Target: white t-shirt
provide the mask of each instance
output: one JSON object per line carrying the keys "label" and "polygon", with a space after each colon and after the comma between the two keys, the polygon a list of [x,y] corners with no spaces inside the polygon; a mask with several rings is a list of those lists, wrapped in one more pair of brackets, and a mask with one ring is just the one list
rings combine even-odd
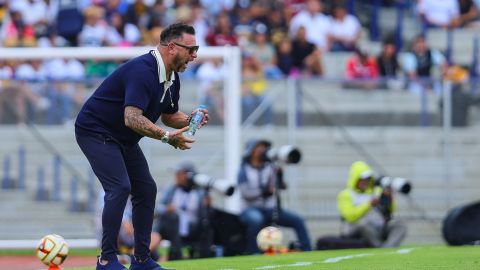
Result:
{"label": "white t-shirt", "polygon": [[7,79],[11,79],[13,77],[13,73],[12,69],[8,66],[2,66],[4,67],[0,67],[0,80]]}
{"label": "white t-shirt", "polygon": [[328,36],[330,29],[330,19],[322,13],[318,13],[313,16],[307,11],[302,11],[293,17],[290,26],[290,34],[293,39],[296,35],[300,27],[305,27],[306,31],[306,39],[310,42],[314,44],[319,48],[323,50],[327,50],[327,44]]}
{"label": "white t-shirt", "polygon": [[457,0],[420,0],[417,7],[419,13],[424,15],[428,21],[434,24],[443,25],[450,24],[451,20],[459,16],[459,6]]}
{"label": "white t-shirt", "polygon": [[250,207],[271,208],[275,207],[275,196],[270,196],[266,198],[260,197],[254,198],[249,200],[245,199],[248,195],[254,193],[261,194],[262,190],[268,186],[273,185],[276,177],[274,167],[271,165],[267,165],[260,169],[254,167],[249,164],[245,165],[246,182],[240,184],[240,193],[242,194],[241,207],[242,211]]}
{"label": "white t-shirt", "polygon": [[172,202],[176,207],[176,211],[179,216],[179,234],[182,236],[187,236],[189,233],[189,224],[194,224],[198,222],[198,213],[200,197],[199,199],[199,193],[194,190],[190,192],[186,192],[179,188],[177,188],[173,195]]}
{"label": "white t-shirt", "polygon": [[[401,61],[403,69],[407,72],[415,72],[418,66],[417,59],[415,55],[411,52],[407,52],[401,57]],[[445,58],[442,53],[437,50],[433,49],[431,49],[432,64],[435,66],[439,66],[443,64],[445,62]]]}
{"label": "white t-shirt", "polygon": [[132,44],[133,45],[137,43],[141,38],[141,34],[139,29],[135,25],[128,23],[124,25],[124,36],[121,35],[117,30],[117,29],[111,26],[108,28],[107,35],[107,40],[109,45],[115,46],[119,46],[124,41]]}
{"label": "white t-shirt", "polygon": [[60,36],[55,36],[53,40],[53,45],[51,40],[47,37],[40,37],[37,41],[37,47],[43,48],[58,47],[65,47],[68,45],[68,41],[64,38]]}
{"label": "white t-shirt", "polygon": [[203,18],[198,18],[198,19],[194,21],[193,25],[195,29],[195,35],[197,43],[200,47],[208,45],[206,43],[206,38],[208,34],[209,28],[207,21],[207,20],[202,17]]}
{"label": "white t-shirt", "polygon": [[200,66],[197,71],[197,78],[202,81],[209,81],[207,82],[216,81],[223,81],[224,76],[225,72],[225,68],[223,64],[216,65],[212,62],[211,61],[207,61]]}
{"label": "white t-shirt", "polygon": [[31,80],[45,80],[47,77],[47,73],[44,67],[43,66],[38,69],[37,70],[33,68],[33,66],[27,63],[26,63],[19,65],[16,69],[16,73],[15,71],[16,78],[20,79]]}
{"label": "white t-shirt", "polygon": [[102,46],[107,37],[107,33],[108,29],[107,25],[101,22],[93,26],[91,25],[86,24],[84,25],[82,30],[79,35],[79,40],[80,46],[91,47],[98,47]]}
{"label": "white t-shirt", "polygon": [[43,20],[48,20],[49,15],[48,12],[48,7],[43,0],[37,0],[32,3],[28,3],[26,9],[22,11],[23,17],[26,24],[34,25],[35,24]]}
{"label": "white t-shirt", "polygon": [[60,59],[53,59],[48,62],[46,66],[49,78],[61,80],[64,79],[76,79],[76,80],[84,78],[85,73],[85,69],[82,63],[77,60],[73,59],[66,60]]}
{"label": "white t-shirt", "polygon": [[217,65],[210,61],[209,61],[202,64],[198,69],[196,75],[200,82],[200,86],[197,89],[197,98],[200,103],[204,103],[209,90],[214,84],[219,84],[220,86],[223,81],[225,74],[225,67],[223,64]]}
{"label": "white t-shirt", "polygon": [[4,82],[4,80],[7,80],[12,78],[13,77],[13,73],[12,69],[8,66],[2,66],[4,67],[0,67],[0,92],[4,91],[3,90],[3,86],[4,88],[7,83],[8,85],[8,82]]}
{"label": "white t-shirt", "polygon": [[200,0],[200,4],[205,8],[209,15],[213,15],[215,16],[219,14],[223,11],[225,10],[229,11],[232,10],[235,5],[236,0]]}
{"label": "white t-shirt", "polygon": [[361,29],[361,25],[356,17],[350,14],[347,14],[344,19],[343,21],[335,20],[332,16],[330,19],[330,33],[333,37],[352,41],[356,38],[358,34]]}

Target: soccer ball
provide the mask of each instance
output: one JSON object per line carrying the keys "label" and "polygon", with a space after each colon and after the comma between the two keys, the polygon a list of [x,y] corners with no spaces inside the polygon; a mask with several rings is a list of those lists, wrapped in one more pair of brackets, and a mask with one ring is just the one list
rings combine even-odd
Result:
{"label": "soccer ball", "polygon": [[263,251],[274,251],[279,249],[282,243],[283,234],[279,228],[271,226],[269,226],[264,228],[258,233],[257,238],[257,244],[259,248]]}
{"label": "soccer ball", "polygon": [[68,254],[68,246],[66,242],[62,236],[54,234],[50,234],[45,236],[41,239],[36,251],[37,256],[42,262],[48,266],[58,266],[62,264],[66,258]]}

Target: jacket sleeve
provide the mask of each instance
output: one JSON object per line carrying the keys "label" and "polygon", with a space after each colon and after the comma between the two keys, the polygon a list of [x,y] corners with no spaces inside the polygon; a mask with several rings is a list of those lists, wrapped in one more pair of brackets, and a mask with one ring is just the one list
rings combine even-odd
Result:
{"label": "jacket sleeve", "polygon": [[248,182],[248,180],[244,166],[242,166],[239,172],[238,177],[238,187],[242,198],[247,201],[251,201],[261,197],[263,191],[259,188],[253,188],[249,187]]}
{"label": "jacket sleeve", "polygon": [[347,60],[345,71],[345,79],[353,80],[354,79],[358,76],[355,75],[357,75],[355,69],[355,60],[351,58]]}
{"label": "jacket sleeve", "polygon": [[168,188],[163,195],[160,201],[157,205],[157,208],[155,209],[155,213],[158,215],[166,213],[168,204],[170,204],[173,198],[173,194],[175,190],[175,188],[176,187],[172,186]]}
{"label": "jacket sleeve", "polygon": [[198,196],[198,207],[197,214],[198,220],[199,222],[203,222],[207,217],[208,219],[208,213],[209,207],[204,201],[207,196],[208,196],[206,191],[202,188],[198,188],[196,189],[195,189],[191,192],[196,192]]}
{"label": "jacket sleeve", "polygon": [[395,198],[392,198],[392,202],[390,206],[390,213],[391,213],[393,214],[397,207],[397,204]]}
{"label": "jacket sleeve", "polygon": [[365,203],[355,206],[352,201],[351,193],[347,190],[343,190],[338,196],[337,201],[337,206],[343,219],[349,223],[355,223],[367,213],[372,208],[369,202]]}

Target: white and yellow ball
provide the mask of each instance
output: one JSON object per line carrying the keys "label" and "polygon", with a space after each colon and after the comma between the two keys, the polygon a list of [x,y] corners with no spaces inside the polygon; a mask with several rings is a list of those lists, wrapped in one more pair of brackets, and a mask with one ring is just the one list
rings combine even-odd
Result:
{"label": "white and yellow ball", "polygon": [[54,234],[50,234],[43,237],[37,247],[36,254],[41,261],[48,266],[58,266],[62,264],[66,258],[68,254],[68,246],[65,240],[62,236]]}
{"label": "white and yellow ball", "polygon": [[282,243],[283,236],[282,231],[278,228],[273,226],[269,226],[264,228],[258,233],[257,238],[257,244],[260,250],[265,251],[275,251],[279,249],[281,247]]}

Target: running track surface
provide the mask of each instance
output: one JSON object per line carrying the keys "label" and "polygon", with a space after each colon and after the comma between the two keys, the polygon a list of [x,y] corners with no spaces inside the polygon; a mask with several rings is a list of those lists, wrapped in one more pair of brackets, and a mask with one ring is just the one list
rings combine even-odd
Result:
{"label": "running track surface", "polygon": [[[0,269],[5,270],[45,270],[49,267],[45,265],[35,256],[0,256]],[[95,256],[76,256],[74,257],[68,257],[62,265],[61,264],[62,268],[79,267],[83,267],[87,266],[93,267],[95,266],[96,258]]]}

